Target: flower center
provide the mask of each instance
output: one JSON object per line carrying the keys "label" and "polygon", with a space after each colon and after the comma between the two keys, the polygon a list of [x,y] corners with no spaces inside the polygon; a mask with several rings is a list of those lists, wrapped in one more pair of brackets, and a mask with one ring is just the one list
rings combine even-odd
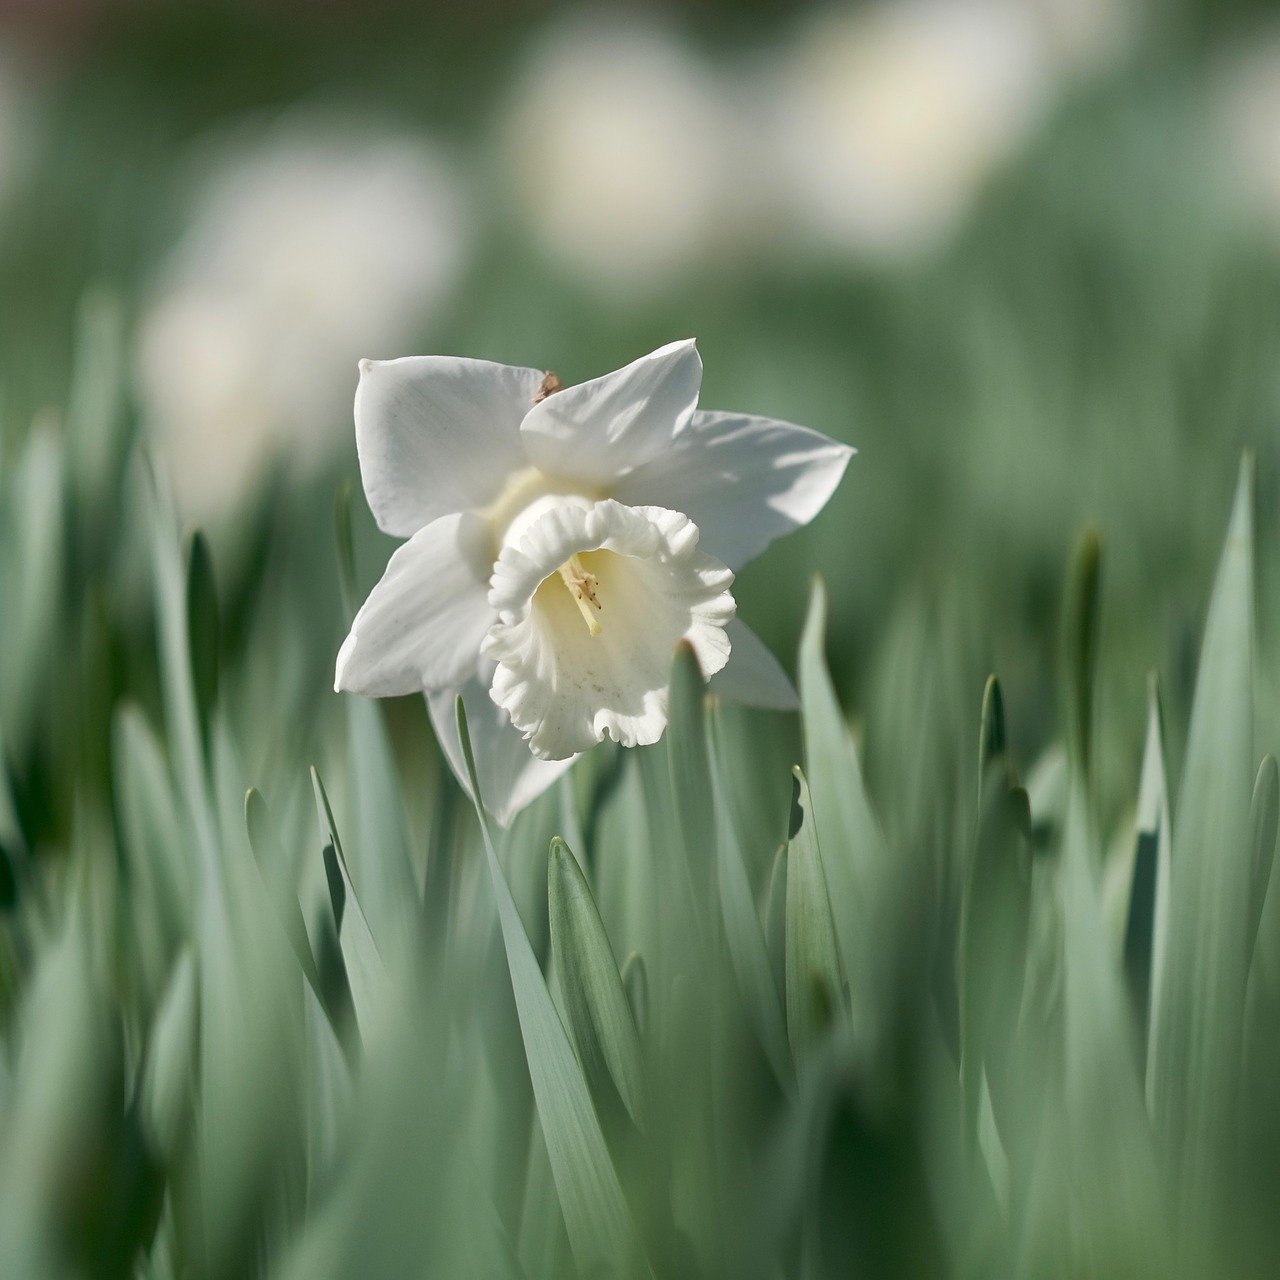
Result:
{"label": "flower center", "polygon": [[586,568],[579,554],[575,554],[559,566],[558,573],[574,600],[592,637],[599,635],[602,629],[601,623],[596,614],[604,610],[598,596],[598,578]]}
{"label": "flower center", "polygon": [[[658,741],[667,722],[667,692],[674,646],[682,639],[692,644],[705,677],[716,673],[729,661],[730,643],[724,629],[734,614],[730,569],[697,549],[698,529],[683,513],[651,506],[631,508],[610,499],[587,505],[575,495],[549,499],[517,542],[504,545],[493,571],[489,601],[497,616],[482,644],[481,654],[497,663],[489,695],[542,760],[564,759],[607,737],[627,746]],[[600,626],[607,602],[608,627]]]}
{"label": "flower center", "polygon": [[535,467],[529,467],[509,477],[504,489],[492,503],[478,513],[489,522],[492,532],[495,560],[505,545],[518,544],[525,533],[537,519],[547,511],[565,503],[587,509],[605,495],[595,492],[589,492],[545,473]]}

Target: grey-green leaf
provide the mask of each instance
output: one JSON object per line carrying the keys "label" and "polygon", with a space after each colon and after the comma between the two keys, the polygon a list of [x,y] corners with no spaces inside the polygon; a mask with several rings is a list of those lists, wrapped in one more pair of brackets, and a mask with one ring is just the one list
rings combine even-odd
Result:
{"label": "grey-green leaf", "polygon": [[530,944],[494,846],[478,783],[462,698],[457,701],[458,728],[475,807],[481,828],[535,1100],[574,1258],[582,1273],[646,1273],[631,1216],[607,1148],[586,1082]]}
{"label": "grey-green leaf", "polygon": [[217,697],[219,661],[219,615],[211,552],[206,537],[198,529],[193,535],[189,554],[186,584],[186,616],[193,682],[202,735],[207,747],[210,717]]}
{"label": "grey-green leaf", "polygon": [[985,1066],[994,1104],[998,1108],[1009,1048],[1021,1001],[1025,969],[1031,893],[1030,853],[1026,837],[1029,827],[1029,807],[1024,790],[1010,787],[991,770],[985,780],[968,880],[963,897],[960,946],[961,1025],[962,1037],[961,1074],[969,1133],[976,1133],[982,1075]]}
{"label": "grey-green leaf", "polygon": [[680,839],[700,917],[705,919],[715,864],[714,808],[711,802],[711,783],[705,727],[706,685],[695,652],[686,641],[677,645],[672,671],[669,705],[670,717],[667,735],[667,752]]}
{"label": "grey-green leaf", "polygon": [[1119,1245],[1113,1232],[1133,1231],[1133,1224],[1155,1221],[1159,1209],[1155,1158],[1122,980],[1103,922],[1099,881],[1100,860],[1095,851],[1080,763],[1073,775],[1069,793],[1060,872],[1064,1003],[1065,1139],[1076,1167],[1088,1168],[1088,1177],[1078,1194],[1079,1231],[1084,1256],[1106,1256]]}
{"label": "grey-green leaf", "polygon": [[998,678],[993,674],[988,679],[984,690],[981,717],[979,757],[979,791],[981,795],[983,778],[989,762],[1004,754],[1006,741],[1005,716],[1003,698]]}
{"label": "grey-green leaf", "polygon": [[1278,829],[1280,825],[1280,769],[1274,756],[1268,753],[1261,763],[1255,783],[1250,816],[1251,840],[1251,892],[1248,919],[1243,933],[1247,959],[1252,962],[1260,922],[1272,872]]}
{"label": "grey-green leaf", "polygon": [[193,951],[189,947],[179,956],[152,1025],[142,1083],[142,1105],[147,1134],[155,1152],[167,1163],[176,1159],[194,1108],[194,1071],[197,1047],[198,1011],[198,985]]}
{"label": "grey-green leaf", "polygon": [[1163,726],[1158,683],[1153,675],[1149,683],[1147,728],[1136,817],[1136,842],[1123,953],[1126,984],[1138,1026],[1138,1041],[1145,1065],[1148,1106],[1152,1098],[1152,1047],[1157,1035],[1161,989],[1167,959],[1171,886],[1171,827],[1164,760]]}
{"label": "grey-green leaf", "polygon": [[1234,1137],[1234,1109],[1240,1070],[1248,957],[1239,934],[1249,915],[1255,875],[1250,858],[1249,813],[1253,774],[1253,460],[1245,458],[1206,623],[1175,825],[1168,963],[1161,982],[1160,1024],[1152,1067],[1156,1122],[1180,1192],[1179,1206],[1188,1210],[1213,1203]]}
{"label": "grey-green leaf", "polygon": [[647,970],[643,957],[638,951],[631,951],[623,962],[620,973],[621,978],[638,1034],[643,1039],[647,1031],[649,1023],[649,986]]}
{"label": "grey-green leaf", "polygon": [[874,953],[872,909],[889,864],[884,838],[866,793],[860,763],[825,662],[826,596],[821,579],[815,579],[800,648],[798,676],[803,710],[805,762],[825,874],[843,968],[855,985],[854,1003],[859,1010],[868,1009],[875,994],[866,990],[874,981],[874,969],[866,962]]}
{"label": "grey-green leaf", "polygon": [[311,775],[323,848],[323,856],[334,921],[350,986],[355,1015],[362,1037],[368,1037],[386,988],[386,969],[354,890],[328,800],[318,774],[313,766]]}
{"label": "grey-green leaf", "polygon": [[1087,785],[1090,774],[1100,609],[1101,544],[1097,530],[1088,529],[1082,537],[1072,567],[1065,618],[1065,650],[1067,662],[1068,742],[1072,757]]}
{"label": "grey-green leaf", "polygon": [[795,769],[796,791],[787,857],[786,926],[786,1000],[788,1032],[797,1065],[803,1069],[813,1060],[818,1048],[845,1005],[844,979],[808,786],[801,770]]}
{"label": "grey-green leaf", "polygon": [[548,874],[548,902],[552,947],[569,1025],[587,1078],[597,1099],[610,1088],[615,1088],[633,1122],[643,1131],[646,1126],[645,1085],[640,1041],[614,955],[589,886],[570,848],[558,837],[550,842]]}
{"label": "grey-green leaf", "polygon": [[791,1074],[784,1015],[767,945],[735,828],[727,807],[718,756],[713,756],[717,811],[717,874],[724,927],[731,964],[752,1025],[779,1080],[788,1081]]}
{"label": "grey-green leaf", "polygon": [[245,822],[250,845],[276,914],[304,973],[314,990],[319,991],[320,981],[296,890],[297,875],[281,844],[265,800],[256,788],[250,788],[245,795]]}

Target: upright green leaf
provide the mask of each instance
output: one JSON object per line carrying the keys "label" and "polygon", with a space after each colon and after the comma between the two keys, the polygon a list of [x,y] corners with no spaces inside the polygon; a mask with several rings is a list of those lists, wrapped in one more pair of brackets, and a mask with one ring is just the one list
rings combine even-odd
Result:
{"label": "upright green leaf", "polygon": [[[477,1076],[474,1060],[449,1061],[450,1040],[429,997],[411,1002],[398,990],[397,1000],[408,1012],[369,1048],[362,1069],[350,1086],[343,1077],[342,1055],[330,1041],[324,1052],[334,1079],[316,1081],[323,1093],[336,1089],[330,1103],[350,1110],[327,1118],[318,1115],[313,1147],[322,1160],[333,1129],[341,1140],[305,1218],[286,1248],[277,1249],[270,1275],[294,1280],[342,1280],[354,1276],[376,1276],[380,1280],[413,1280],[425,1276],[493,1277],[503,1280],[513,1273],[487,1257],[488,1271],[463,1265],[477,1231],[489,1236],[497,1228],[488,1199],[472,1179],[458,1124],[459,1101],[474,1093]],[[309,1005],[311,1024],[324,1036],[325,1019],[314,1004]],[[485,1240],[499,1254],[501,1241]]]}
{"label": "upright green leaf", "polygon": [[354,890],[328,800],[317,771],[312,767],[311,778],[315,795],[324,864],[335,926],[350,986],[356,1019],[362,1036],[367,1040],[372,1030],[386,990],[386,969]]}
{"label": "upright green leaf", "polygon": [[127,703],[117,708],[112,724],[112,755],[116,806],[124,854],[124,880],[128,887],[127,906],[133,917],[128,944],[135,951],[145,979],[156,996],[166,977],[172,954],[191,928],[199,867],[193,864],[189,837],[179,815],[172,779],[160,743],[136,706]]}
{"label": "upright green leaf", "polygon": [[665,1035],[670,1030],[664,1026],[665,997],[678,976],[700,969],[706,962],[706,949],[702,935],[708,915],[698,906],[707,900],[698,890],[686,851],[686,841],[672,786],[672,773],[668,765],[669,742],[665,740],[632,754],[641,787],[623,789],[637,834],[642,830],[647,844],[634,837],[619,848],[640,848],[652,862],[650,874],[642,878],[634,868],[628,874],[628,880],[647,888],[647,908],[636,922],[643,924],[642,941],[653,981],[655,1029]]}
{"label": "upright green leaf", "polygon": [[207,752],[210,719],[218,691],[219,649],[219,615],[211,552],[206,538],[198,529],[193,535],[190,548],[186,584],[186,609],[188,640],[196,705],[203,740]]}
{"label": "upright green leaf", "polygon": [[1070,789],[1060,875],[1062,897],[1065,1078],[1065,1139],[1069,1173],[1066,1185],[1073,1186],[1072,1224],[1082,1259],[1124,1257],[1129,1242],[1159,1224],[1160,1195],[1141,1081],[1121,974],[1109,945],[1102,914],[1099,875],[1100,859],[1094,850],[1083,780],[1076,774]]}
{"label": "upright green leaf", "polygon": [[304,1032],[306,1040],[305,1138],[309,1185],[314,1189],[322,1187],[345,1155],[344,1144],[354,1085],[347,1058],[332,1023],[314,989],[304,989]]}
{"label": "upright green leaf", "polygon": [[290,863],[273,824],[266,801],[255,788],[250,788],[245,795],[245,822],[250,845],[276,914],[303,971],[313,988],[318,992],[320,984],[311,945],[297,895],[296,870]]}
{"label": "upright green leaf", "polygon": [[1072,567],[1065,618],[1065,649],[1067,669],[1068,743],[1072,759],[1087,787],[1090,783],[1100,608],[1101,542],[1096,530],[1090,529],[1082,536]]}
{"label": "upright green leaf", "polygon": [[[202,1231],[209,1276],[238,1277],[249,1268],[258,1234],[270,1215],[270,1191],[280,1179],[303,1175],[302,1099],[294,1085],[304,1052],[303,995],[306,985],[284,933],[266,896],[245,835],[230,828],[215,850],[216,876],[222,891],[201,894],[197,916],[199,1038],[198,1187]],[[217,746],[221,734],[215,733],[215,754],[227,772],[229,745]],[[226,779],[240,794],[245,794],[233,771]]]}
{"label": "upright green leaf", "polygon": [[[1031,868],[1028,841],[1030,818],[1026,792],[984,767],[984,783],[967,880],[963,894],[960,933],[961,1074],[969,1135],[976,1133],[984,1069],[988,1079],[994,1108],[998,1114],[1002,1087],[1010,1067],[1009,1054],[1021,1000],[1025,971],[1031,895]],[[994,680],[987,688],[999,694]]]}
{"label": "upright green leaf", "polygon": [[1280,877],[1274,871],[1269,878],[1253,951],[1249,981],[1254,997],[1268,1022],[1280,1032],[1280,991]]}
{"label": "upright green leaf", "polygon": [[787,844],[783,843],[778,846],[773,860],[765,903],[764,920],[765,939],[776,988],[781,997],[785,999],[786,983],[786,910],[787,888]]}
{"label": "upright green leaf", "polygon": [[1272,872],[1276,847],[1277,831],[1280,826],[1280,769],[1274,756],[1269,754],[1262,761],[1255,783],[1250,815],[1251,847],[1250,865],[1252,875],[1249,916],[1245,926],[1243,939],[1248,960],[1252,962],[1260,922]]}
{"label": "upright green leaf", "polygon": [[156,477],[151,477],[151,549],[156,594],[157,630],[161,684],[170,751],[174,754],[179,788],[194,833],[201,864],[201,889],[206,894],[226,894],[220,863],[217,821],[207,773],[199,707],[190,651],[186,583],[176,532],[176,519],[169,498]]}
{"label": "upright green leaf", "polygon": [[346,693],[344,697],[350,746],[349,765],[354,834],[349,866],[372,930],[384,949],[399,944],[411,930],[419,915],[419,896],[409,853],[410,842],[396,762],[377,701]]}
{"label": "upright green leaf", "polygon": [[1197,1218],[1215,1199],[1234,1134],[1233,1112],[1240,1073],[1243,1017],[1248,959],[1239,934],[1249,918],[1254,876],[1250,858],[1249,813],[1253,775],[1253,460],[1245,458],[1206,623],[1176,818],[1167,970],[1162,979],[1159,1035],[1152,1064],[1155,1118],[1179,1191],[1184,1220]]}
{"label": "upright green leaf", "polygon": [[17,1057],[0,1158],[0,1274],[13,1277],[58,1275],[67,1264],[55,1254],[56,1245],[68,1243],[76,1214],[84,1211],[83,1199],[102,1175],[101,1121],[111,1102],[109,1094],[112,1076],[107,1020],[94,992],[79,922],[72,920],[62,936],[44,950],[25,999],[18,1028],[20,1051]]}
{"label": "upright green leaf", "polygon": [[167,1164],[176,1160],[193,1115],[195,1094],[194,1073],[197,1055],[198,985],[195,956],[189,947],[179,957],[152,1024],[141,1086],[143,1114],[147,1134],[154,1152]]}
{"label": "upright green leaf", "polygon": [[719,815],[717,826],[717,879],[726,940],[730,959],[743,1001],[755,1032],[779,1080],[787,1081],[791,1074],[784,1014],[780,999],[783,988],[776,982],[768,949],[732,817],[727,810],[719,753],[715,751],[712,760],[716,804]]}
{"label": "upright green leaf", "polygon": [[1171,829],[1164,759],[1163,730],[1158,683],[1153,674],[1149,684],[1147,728],[1136,817],[1136,845],[1123,952],[1126,983],[1138,1025],[1138,1042],[1144,1059],[1148,1107],[1152,1106],[1152,1046],[1156,1040],[1168,946],[1171,887]]}
{"label": "upright green leaf", "polygon": [[589,886],[573,854],[562,839],[551,840],[548,873],[548,901],[552,948],[569,1024],[586,1077],[597,1100],[614,1088],[635,1125],[643,1131],[647,1124],[642,1052],[639,1037],[615,958]]}
{"label": "upright green leaf", "polygon": [[572,849],[576,848],[582,850],[584,858],[588,857],[586,838],[578,806],[574,783],[574,771],[570,771],[562,777],[557,785],[560,832],[565,842]]}
{"label": "upright green leaf", "polygon": [[714,810],[705,726],[706,685],[695,653],[688,643],[682,642],[677,646],[672,671],[667,751],[680,840],[698,907],[698,924],[707,919],[715,862]]}
{"label": "upright green leaf", "polygon": [[803,712],[805,761],[826,879],[843,968],[854,984],[855,1017],[866,1015],[875,997],[877,922],[872,913],[889,864],[884,838],[866,793],[860,763],[823,657],[827,599],[821,580],[815,578],[801,644],[798,673]]}
{"label": "upright green leaf", "polygon": [[988,678],[984,691],[981,715],[979,758],[979,794],[982,795],[983,779],[988,763],[1005,755],[1006,733],[1003,694],[998,680],[994,674]]}
{"label": "upright green leaf", "polygon": [[647,1032],[649,1023],[649,988],[647,972],[643,957],[638,951],[631,951],[621,966],[620,974],[638,1034],[643,1039]]}
{"label": "upright green leaf", "polygon": [[603,1137],[586,1082],[526,934],[495,849],[481,797],[462,698],[457,699],[458,729],[477,815],[480,822],[536,1104],[574,1258],[581,1272],[640,1274],[645,1272],[631,1216]]}
{"label": "upright green leaf", "polygon": [[808,786],[801,770],[795,769],[796,790],[787,859],[786,922],[786,999],[788,1032],[797,1063],[802,1069],[812,1062],[829,1028],[841,1017],[845,1002],[844,979]]}
{"label": "upright green leaf", "polygon": [[525,1178],[525,1192],[520,1218],[519,1258],[529,1277],[569,1275],[572,1269],[572,1252],[558,1198],[554,1174],[551,1167],[541,1125],[535,1121],[532,1128]]}
{"label": "upright green leaf", "polygon": [[[353,807],[353,876],[376,938],[386,946],[390,940],[400,941],[411,928],[417,916],[417,888],[410,857],[409,837],[395,762],[379,705],[374,700],[350,694],[343,696],[347,719]],[[335,493],[335,528],[340,592],[345,618],[352,619],[358,600],[350,481],[342,482]]]}

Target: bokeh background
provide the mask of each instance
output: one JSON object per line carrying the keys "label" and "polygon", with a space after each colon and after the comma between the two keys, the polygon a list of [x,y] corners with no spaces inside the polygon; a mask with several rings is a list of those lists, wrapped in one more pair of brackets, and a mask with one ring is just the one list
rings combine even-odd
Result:
{"label": "bokeh background", "polygon": [[[573,1200],[634,1212],[658,1275],[877,1275],[1274,1275],[1280,1156],[1280,889],[1266,880],[1280,809],[1280,717],[1280,14],[1246,0],[910,0],[802,5],[756,0],[648,7],[360,0],[172,4],[139,0],[0,0],[0,1272],[9,1275],[547,1275],[586,1274],[611,1221]],[[331,692],[346,621],[390,554],[360,494],[351,411],[358,359],[440,351],[550,369],[572,384],[689,335],[705,360],[703,406],[793,419],[858,447],[844,483],[820,518],[743,570],[734,589],[742,614],[793,671],[812,574],[827,582],[826,651],[841,703],[828,699],[817,611],[804,650],[806,716],[715,707],[709,759],[697,673],[680,666],[668,741],[644,751],[597,750],[488,846],[434,743],[421,698],[377,704]],[[655,1120],[638,1146],[576,987],[593,975],[607,985]],[[723,929],[756,963],[748,984],[699,949]],[[1201,643],[1238,468],[1244,478],[1204,653]],[[530,1092],[550,1061],[575,1112]],[[1244,528],[1256,487],[1257,609]],[[732,1159],[703,1161],[712,1121]]]}
{"label": "bokeh background", "polygon": [[[1242,446],[1257,449],[1263,546],[1275,537],[1280,362],[1280,22],[1265,4],[1178,0],[893,0],[864,4],[711,3],[662,7],[372,3],[105,4],[87,0],[8,0],[0,15],[0,428],[11,467],[32,430],[56,433],[74,407],[74,352],[96,328],[116,333],[123,401],[104,428],[144,441],[172,482],[183,520],[208,532],[222,607],[227,706],[275,713],[241,716],[252,768],[269,769],[281,724],[313,754],[336,704],[326,693],[342,625],[332,528],[334,487],[354,478],[360,585],[374,580],[388,553],[360,499],[350,411],[358,357],[444,351],[555,369],[566,383],[596,375],[676,337],[696,335],[706,365],[703,404],[791,418],[857,445],[859,454],[826,514],[744,571],[736,588],[742,613],[791,667],[811,572],[830,584],[832,670],[864,737],[871,777],[908,773],[929,787],[931,743],[943,757],[970,734],[987,671],[1002,673],[1014,750],[1029,762],[1048,744],[1057,714],[1056,627],[1064,568],[1081,527],[1095,522],[1107,544],[1100,740],[1104,807],[1121,808],[1137,772],[1148,670],[1164,679],[1175,774],[1208,583]],[[68,584],[70,633],[95,590],[117,636],[105,698],[147,690],[145,593],[87,553]],[[924,740],[902,710],[904,694],[937,731]],[[908,799],[885,821],[908,831],[919,806]],[[1262,575],[1263,627],[1280,592]],[[420,707],[403,711],[404,732],[424,735]]]}

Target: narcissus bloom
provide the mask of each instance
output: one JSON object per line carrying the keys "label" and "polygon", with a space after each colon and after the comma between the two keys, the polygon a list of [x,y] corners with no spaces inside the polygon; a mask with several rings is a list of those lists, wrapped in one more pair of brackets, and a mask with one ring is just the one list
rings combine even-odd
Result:
{"label": "narcissus bloom", "polygon": [[363,362],[354,412],[363,485],[376,522],[387,534],[406,538],[355,619],[337,659],[335,688],[376,697],[423,691],[443,749],[466,785],[452,707],[458,694],[465,700],[483,799],[504,822],[555,780],[579,753],[608,737],[628,747],[657,741],[666,727],[669,671],[677,642],[687,640],[717,691],[748,704],[784,708],[794,705],[795,693],[775,658],[734,615],[733,572],[776,537],[812,520],[836,487],[853,450],[811,430],[767,418],[697,410],[702,367],[692,340],[668,345],[614,373],[563,390],[552,373],[476,360],[434,356]]}

